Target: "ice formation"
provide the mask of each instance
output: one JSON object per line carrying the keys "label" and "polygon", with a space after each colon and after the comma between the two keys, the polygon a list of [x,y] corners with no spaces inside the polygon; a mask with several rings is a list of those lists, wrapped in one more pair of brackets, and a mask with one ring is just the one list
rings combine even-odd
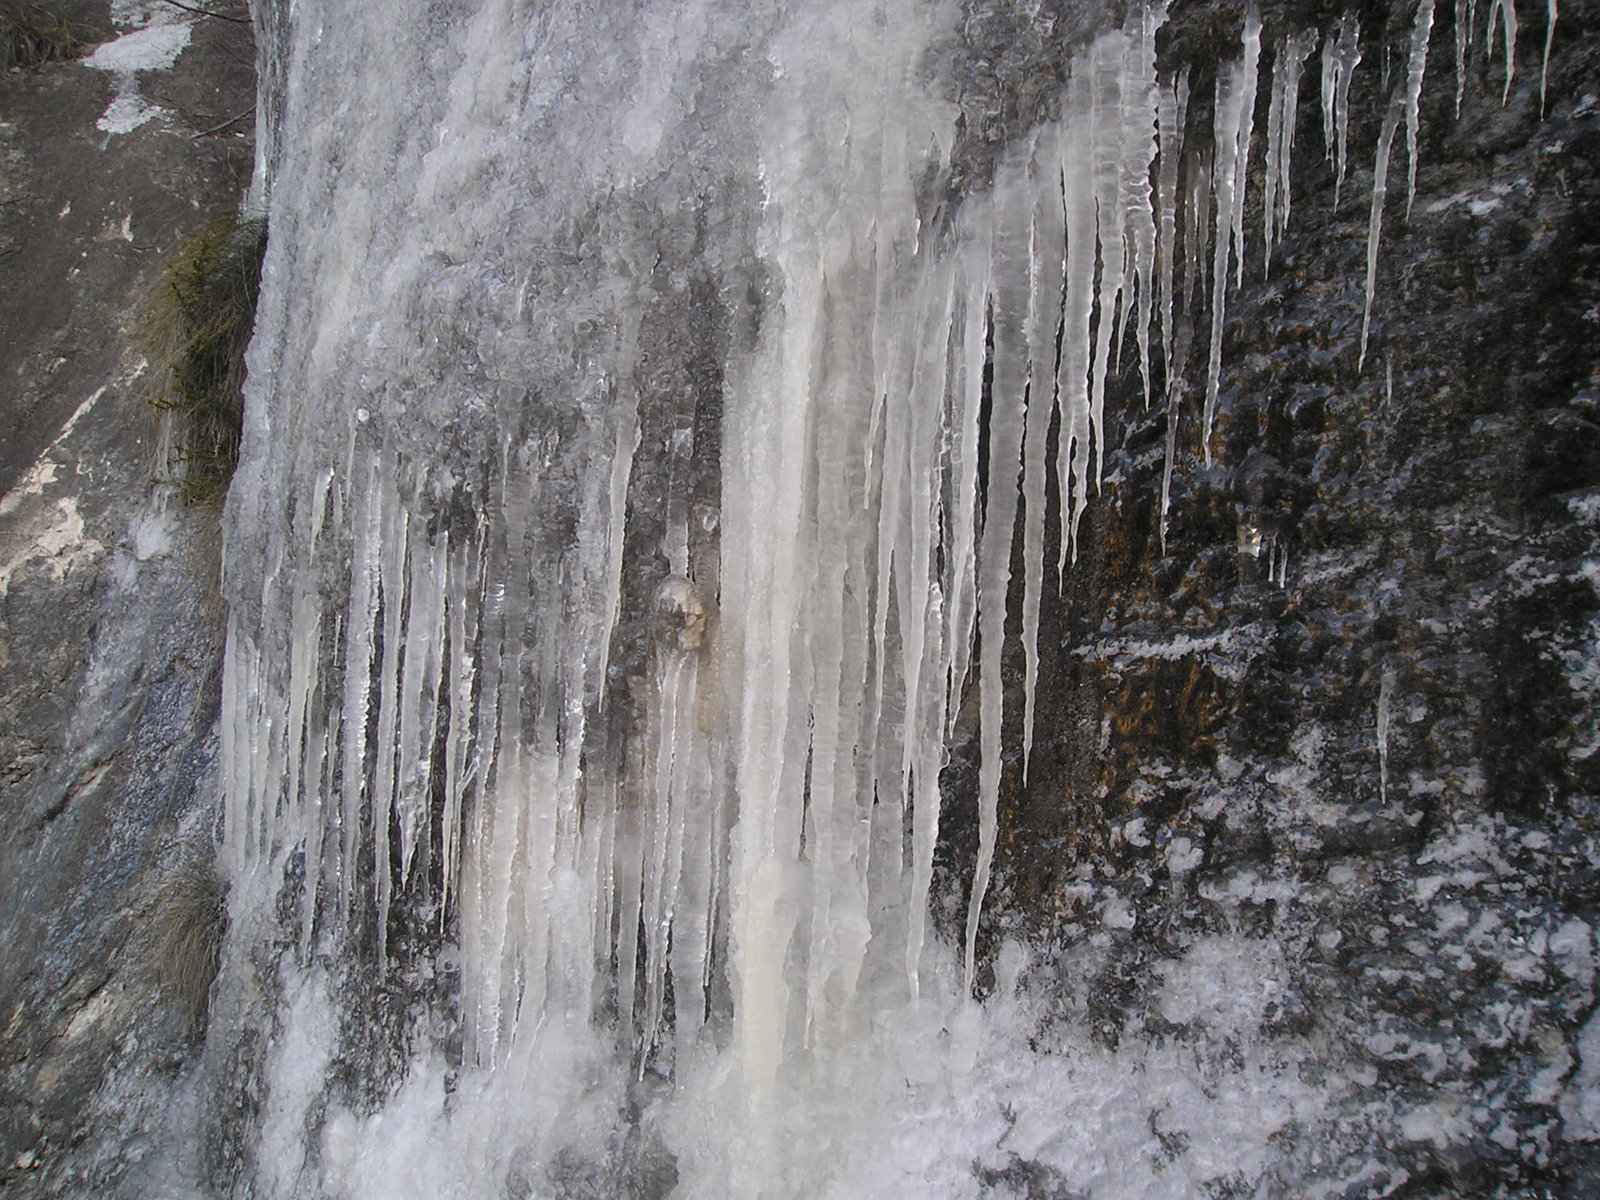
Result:
{"label": "ice formation", "polygon": [[1408,60],[1405,89],[1405,114],[1408,160],[1407,185],[1407,214],[1409,218],[1415,195],[1418,147],[1419,105],[1434,13],[1434,0],[1418,0]]}
{"label": "ice formation", "polygon": [[1270,272],[1272,244],[1275,238],[1287,230],[1291,204],[1290,174],[1301,77],[1305,61],[1316,47],[1318,34],[1313,29],[1281,38],[1276,53],[1268,120],[1267,157],[1263,200],[1265,250],[1263,267]]}
{"label": "ice formation", "polygon": [[1505,76],[1501,103],[1508,103],[1515,72],[1515,45],[1518,29],[1518,22],[1514,0],[1491,0],[1488,15],[1486,37],[1486,48],[1492,61],[1497,22],[1502,26]]}
{"label": "ice formation", "polygon": [[1402,116],[1402,105],[1393,100],[1387,107],[1377,146],[1373,174],[1366,248],[1366,266],[1362,323],[1358,356],[1358,371],[1365,365],[1375,291],[1384,206],[1387,195],[1387,179],[1394,136]]}
{"label": "ice formation", "polygon": [[1542,118],[1545,112],[1550,54],[1553,46],[1554,32],[1558,16],[1558,0],[1547,0],[1546,29],[1541,65],[1540,88],[1540,113]]}
{"label": "ice formation", "polygon": [[1454,16],[1456,84],[1454,103],[1454,116],[1459,119],[1465,91],[1468,49],[1470,45],[1475,12],[1475,0],[1456,0]]}
{"label": "ice formation", "polygon": [[1214,154],[1215,236],[1212,272],[1210,351],[1201,437],[1206,466],[1211,466],[1211,436],[1220,385],[1223,328],[1231,253],[1236,255],[1238,277],[1243,277],[1243,216],[1261,31],[1259,16],[1253,6],[1247,10],[1241,58],[1217,73],[1213,137]]}
{"label": "ice formation", "polygon": [[1354,70],[1361,60],[1359,45],[1359,23],[1351,13],[1341,17],[1336,38],[1330,35],[1324,39],[1321,63],[1321,86],[1324,139],[1327,156],[1335,165],[1335,186],[1334,201],[1336,208],[1346,171],[1346,152],[1349,114],[1349,89]]}
{"label": "ice formation", "polygon": [[[260,1136],[287,1142],[315,1106],[306,1073],[333,1054],[342,948],[363,943],[379,964],[420,954],[459,981],[460,1077],[422,1050],[384,1111],[408,1148],[355,1109],[324,1111],[318,1185],[285,1164],[262,1194],[457,1194],[425,1155],[448,1144],[491,1173],[516,1144],[603,1146],[627,1100],[624,1075],[671,1077],[683,1100],[656,1113],[691,1195],[807,1195],[871,1103],[883,1129],[916,1121],[910,1078],[951,1096],[1002,1036],[968,1001],[998,834],[1008,608],[1021,619],[1023,771],[1033,746],[1048,511],[1059,514],[1058,585],[1102,477],[1119,354],[1136,354],[1140,387],[1166,404],[1163,537],[1195,326],[1210,316],[1199,446],[1213,462],[1228,289],[1242,285],[1262,24],[1252,5],[1237,58],[1218,68],[1210,130],[1191,128],[1189,75],[1157,76],[1163,5],[1139,4],[1073,54],[1057,111],[1003,153],[990,180],[936,213],[927,183],[948,173],[958,119],[920,76],[941,13],[897,0],[871,19],[851,3],[800,6],[749,47],[714,4],[658,5],[615,43],[594,39],[583,5],[551,4],[530,20],[497,3],[443,32],[418,15],[372,26],[344,0],[301,0],[287,18],[283,128],[272,144],[271,230],[243,462],[230,509],[223,747],[234,936],[223,982],[248,1003],[252,945],[287,912],[286,999]],[[980,751],[978,846],[958,966],[927,917],[946,748],[973,689]],[[1319,33],[1306,29],[1276,40],[1267,116],[1264,244],[1267,261],[1289,230],[1291,161],[1301,76]],[[652,359],[696,304],[746,316],[749,344],[721,347],[710,441],[692,389]],[[1388,108],[1375,159],[1360,358],[1366,355],[1390,147],[1403,118],[1414,192],[1418,111],[1433,0],[1419,0],[1404,91]],[[1322,116],[1340,186],[1360,29],[1348,15],[1322,41]],[[1049,1104],[1082,1076],[1144,1069],[1087,1057],[1029,1084]],[[1307,1102],[1291,1071],[1270,1077],[1287,1114]],[[888,1026],[946,1040],[926,1063]],[[1246,1124],[1255,1147],[1286,1125],[1288,1115]],[[712,463],[715,503],[682,489]],[[637,499],[661,477],[673,482],[659,513]],[[1284,583],[1288,552],[1271,543],[1266,573]],[[406,104],[366,103],[404,79]]]}

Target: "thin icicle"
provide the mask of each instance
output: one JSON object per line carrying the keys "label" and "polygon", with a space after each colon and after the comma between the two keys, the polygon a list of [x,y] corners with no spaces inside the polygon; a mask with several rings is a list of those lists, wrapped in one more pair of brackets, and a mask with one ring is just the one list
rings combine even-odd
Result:
{"label": "thin icicle", "polygon": [[1349,89],[1354,70],[1361,60],[1359,45],[1359,23],[1352,14],[1346,14],[1341,19],[1337,35],[1325,38],[1322,55],[1322,96],[1324,137],[1328,156],[1335,164],[1335,184],[1334,205],[1337,209],[1347,163],[1347,136],[1349,116]]}
{"label": "thin icicle", "polygon": [[1231,251],[1237,247],[1242,270],[1243,242],[1236,241],[1242,230],[1245,170],[1251,121],[1246,106],[1253,103],[1260,34],[1259,17],[1252,7],[1246,14],[1243,57],[1217,74],[1214,124],[1215,163],[1213,181],[1216,204],[1216,237],[1212,273],[1211,339],[1202,430],[1202,448],[1207,468],[1212,462],[1210,440],[1220,388],[1222,342]]}
{"label": "thin icicle", "polygon": [[1269,112],[1267,161],[1263,210],[1266,218],[1264,270],[1270,268],[1272,246],[1276,237],[1286,232],[1290,208],[1290,180],[1299,91],[1305,62],[1316,45],[1316,31],[1305,31],[1280,40],[1274,64],[1272,97]]}
{"label": "thin icicle", "polygon": [[966,984],[970,991],[976,967],[976,936],[994,855],[1000,782],[1003,692],[1002,663],[1012,541],[1018,504],[1028,362],[1025,328],[1028,306],[1029,240],[1032,212],[1026,189],[1003,177],[995,185],[994,279],[991,306],[993,357],[987,490],[979,555],[980,721],[979,844],[966,918],[965,956]]}
{"label": "thin icicle", "polygon": [[1123,223],[1121,219],[1122,68],[1123,38],[1119,31],[1100,36],[1091,47],[1090,88],[1093,140],[1092,174],[1096,220],[1095,241],[1100,251],[1100,270],[1097,302],[1098,316],[1090,368],[1089,408],[1095,487],[1101,485],[1104,456],[1104,395],[1110,367],[1123,264]]}
{"label": "thin icicle", "polygon": [[369,802],[370,807],[377,915],[376,928],[379,963],[384,961],[387,948],[388,917],[394,882],[391,867],[391,824],[395,809],[395,768],[399,719],[400,663],[404,643],[402,619],[407,603],[407,570],[409,513],[401,507],[393,488],[393,461],[385,454],[380,506],[382,556],[379,575],[382,607],[382,650],[379,685],[375,780]]}
{"label": "thin icicle", "polygon": [[977,615],[977,563],[979,481],[984,468],[980,458],[980,421],[983,407],[987,319],[986,299],[990,286],[992,256],[988,229],[981,226],[973,235],[974,245],[963,255],[960,322],[956,327],[959,340],[952,352],[957,358],[956,379],[952,386],[951,484],[952,502],[947,516],[951,566],[950,571],[947,641],[952,650],[946,687],[949,697],[949,722],[954,722],[967,683]]}
{"label": "thin icicle", "polygon": [[1173,389],[1175,375],[1173,322],[1177,243],[1177,211],[1179,172],[1183,147],[1183,130],[1188,97],[1188,70],[1185,66],[1174,82],[1159,84],[1158,107],[1158,154],[1156,183],[1158,281],[1163,361],[1168,393]]}
{"label": "thin icicle", "polygon": [[1056,172],[1059,158],[1051,138],[1044,138],[1032,158],[1027,181],[1034,207],[1026,336],[1029,356],[1029,386],[1023,454],[1024,577],[1023,624],[1025,671],[1023,738],[1025,780],[1031,758],[1038,665],[1039,610],[1043,576],[1046,478],[1045,463],[1049,428],[1056,404],[1055,389],[1056,334],[1060,323],[1065,265],[1065,220]]}
{"label": "thin icicle", "polygon": [[1146,408],[1151,398],[1149,330],[1156,300],[1153,285],[1157,235],[1151,181],[1158,150],[1159,98],[1156,76],[1156,35],[1166,18],[1165,3],[1151,10],[1132,9],[1127,24],[1129,35],[1124,53],[1122,192],[1126,252],[1124,313],[1136,292],[1137,311],[1135,329]]}
{"label": "thin icicle", "polygon": [[1164,552],[1170,489],[1171,468],[1174,455],[1181,380],[1173,325],[1178,223],[1177,214],[1179,173],[1183,151],[1183,138],[1189,90],[1188,70],[1185,66],[1174,83],[1161,85],[1158,112],[1158,138],[1157,195],[1163,363],[1165,373],[1166,425],[1159,527]]}
{"label": "thin icicle", "polygon": [[1388,106],[1377,147],[1368,231],[1363,317],[1358,358],[1358,372],[1363,368],[1368,342],[1371,314],[1375,290],[1378,256],[1384,204],[1387,192],[1387,180],[1392,142],[1402,115],[1398,97],[1394,97]]}
{"label": "thin icicle", "polygon": [[1240,100],[1240,121],[1236,135],[1238,147],[1234,163],[1236,175],[1234,193],[1232,238],[1235,258],[1235,287],[1242,287],[1245,255],[1245,232],[1244,217],[1246,201],[1250,147],[1252,138],[1261,42],[1261,22],[1259,12],[1252,1],[1247,9],[1243,34],[1243,54],[1241,65],[1242,94]]}
{"label": "thin icicle", "polygon": [[1491,0],[1488,16],[1486,35],[1486,47],[1488,58],[1492,61],[1497,21],[1504,21],[1503,42],[1505,62],[1505,79],[1502,100],[1503,105],[1508,102],[1515,71],[1515,45],[1518,29],[1518,23],[1514,0]]}
{"label": "thin icicle", "polygon": [[[925,502],[913,506],[911,560],[926,583],[919,597],[908,593],[903,597],[907,707],[902,784],[911,807],[905,965],[908,993],[915,1004],[920,994],[920,971],[939,815],[938,773],[943,760],[949,693],[939,674],[951,658],[946,632],[946,602],[957,567],[955,554],[936,555],[935,545],[947,542],[942,527],[947,511],[938,488],[926,490]],[[965,473],[958,469],[954,443],[959,435],[961,382],[958,349],[957,273],[947,265],[930,285],[915,392],[940,397],[938,405],[916,405],[915,410],[927,423],[925,436],[912,438],[917,457],[912,469],[925,478],[946,477],[954,490],[963,487]]]}
{"label": "thin icicle", "polygon": [[1205,268],[1211,237],[1214,147],[1203,143],[1194,148],[1186,158],[1182,193],[1185,199],[1183,228],[1184,258],[1182,309],[1186,314],[1195,313],[1195,298],[1203,284]]}
{"label": "thin icicle", "polygon": [[1270,272],[1271,256],[1277,225],[1277,192],[1286,182],[1282,165],[1282,142],[1288,75],[1287,65],[1291,38],[1285,37],[1279,41],[1274,61],[1268,117],[1266,165],[1264,175],[1263,214],[1265,218],[1264,239],[1263,277]]}
{"label": "thin icicle", "polygon": [[1386,806],[1388,802],[1390,741],[1393,721],[1392,700],[1396,677],[1393,668],[1386,668],[1381,675],[1375,720],[1380,770],[1380,803]]}
{"label": "thin icicle", "polygon": [[1429,42],[1434,16],[1435,0],[1418,0],[1409,54],[1405,96],[1405,113],[1408,159],[1407,198],[1407,214],[1408,220],[1414,203],[1418,152],[1419,106]]}
{"label": "thin icicle", "polygon": [[1473,0],[1455,0],[1454,36],[1456,83],[1454,101],[1454,117],[1459,121],[1465,87],[1467,50],[1470,43],[1473,18]]}
{"label": "thin icicle", "polygon": [[1075,80],[1067,105],[1068,118],[1063,122],[1061,181],[1066,230],[1066,281],[1061,352],[1056,387],[1059,420],[1057,470],[1058,493],[1063,529],[1058,556],[1058,578],[1064,571],[1067,558],[1076,556],[1079,526],[1086,505],[1092,420],[1089,387],[1089,349],[1096,255],[1096,220],[1092,170],[1094,148],[1087,88]]}
{"label": "thin icicle", "polygon": [[378,562],[381,538],[377,472],[369,465],[366,472],[366,488],[357,506],[347,619],[344,674],[343,723],[345,731],[341,796],[340,922],[348,925],[354,897],[355,869],[362,819],[362,801],[367,759],[366,740],[371,703],[371,662],[374,649],[374,629],[378,607]]}
{"label": "thin icicle", "polygon": [[1542,60],[1540,84],[1540,115],[1542,120],[1545,115],[1549,64],[1553,43],[1554,32],[1558,16],[1558,0],[1547,0],[1547,25]]}

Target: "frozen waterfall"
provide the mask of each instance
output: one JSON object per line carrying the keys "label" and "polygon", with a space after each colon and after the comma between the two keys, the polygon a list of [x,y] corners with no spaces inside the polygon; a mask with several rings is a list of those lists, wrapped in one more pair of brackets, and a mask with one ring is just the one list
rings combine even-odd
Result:
{"label": "frozen waterfall", "polygon": [[[1041,595],[1071,569],[1104,469],[1108,395],[1163,396],[1212,457],[1225,312],[1252,237],[1270,253],[1286,234],[1300,71],[1320,45],[1326,151],[1344,180],[1351,75],[1362,61],[1357,23],[1273,33],[1270,132],[1252,142],[1263,31],[1253,7],[1209,97],[1157,69],[1164,5],[1130,4],[1120,24],[1060,33],[1060,88],[1044,115],[978,174],[955,179],[962,126],[938,65],[961,35],[953,9],[905,0],[800,4],[699,0],[641,5],[622,23],[579,3],[399,6],[379,19],[355,0],[301,0],[262,12],[279,96],[260,181],[272,230],[251,373],[245,450],[227,516],[224,760],[231,925],[215,1025],[244,1029],[242,1142],[255,1196],[975,1196],[974,1163],[999,1152],[1032,1154],[1100,1196],[1164,1195],[1131,1098],[1158,1086],[1214,1140],[1191,1151],[1250,1170],[1288,1119],[1315,1121],[1317,1092],[1240,1028],[1242,1053],[1257,1069],[1245,1091],[1199,1079],[1173,1048],[1030,1044],[1019,980],[1029,950],[1002,944],[989,1001],[970,998],[997,837],[1004,746],[1032,741]],[[979,730],[978,844],[962,917],[936,932],[930,911],[947,745],[962,720]],[[1432,0],[1422,0],[1403,83],[1410,197]],[[1002,646],[1022,645],[1023,708],[1009,729]],[[1374,265],[1396,107],[1383,131],[1368,261]],[[1248,230],[1249,179],[1267,158],[1266,228]],[[1176,972],[1169,1003],[1199,1004],[1209,979]],[[1253,950],[1219,936],[1213,966],[1224,975]],[[1005,1095],[1010,1126],[975,1098]]]}

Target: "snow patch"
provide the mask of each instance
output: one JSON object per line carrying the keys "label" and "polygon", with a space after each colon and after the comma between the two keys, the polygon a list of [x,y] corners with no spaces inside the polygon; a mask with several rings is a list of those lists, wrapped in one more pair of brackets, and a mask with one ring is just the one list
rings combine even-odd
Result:
{"label": "snow patch", "polygon": [[193,22],[183,21],[149,25],[104,44],[83,61],[88,67],[109,72],[116,76],[117,93],[95,126],[107,134],[126,134],[143,125],[161,113],[160,108],[145,101],[138,91],[137,76],[138,72],[170,69],[191,40]]}

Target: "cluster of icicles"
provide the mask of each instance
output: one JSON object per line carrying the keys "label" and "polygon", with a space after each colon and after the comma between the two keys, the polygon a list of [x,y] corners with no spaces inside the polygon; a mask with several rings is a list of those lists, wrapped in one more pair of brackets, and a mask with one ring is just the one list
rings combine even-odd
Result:
{"label": "cluster of icicles", "polygon": [[[531,549],[543,496],[535,455],[508,446],[471,523],[428,519],[438,471],[353,438],[346,460],[309,467],[264,588],[259,631],[233,620],[225,675],[224,734],[229,851],[234,873],[301,871],[300,947],[370,904],[381,949],[393,895],[432,854],[443,885],[437,909],[457,917],[468,1060],[492,1066],[523,1024],[605,1010],[648,1056],[671,1031],[680,1049],[696,1038],[717,973],[727,980],[746,1080],[770,1082],[795,1044],[815,1045],[843,1022],[866,972],[900,971],[908,1000],[917,994],[939,813],[939,777],[970,673],[976,671],[981,750],[980,845],[964,937],[968,979],[995,847],[1002,758],[1002,654],[1014,537],[1022,524],[1021,634],[1026,662],[1022,747],[1032,748],[1047,504],[1063,514],[1058,574],[1074,554],[1087,500],[1101,482],[1107,382],[1123,338],[1131,336],[1147,392],[1160,373],[1169,410],[1163,526],[1186,355],[1174,316],[1210,287],[1201,439],[1209,460],[1226,301],[1246,269],[1244,218],[1263,32],[1252,9],[1237,60],[1219,67],[1210,137],[1187,130],[1188,76],[1158,77],[1155,44],[1166,10],[1134,4],[1123,27],[1098,37],[1074,59],[1059,118],[1035,129],[937,240],[918,218],[913,183],[928,145],[950,145],[951,113],[889,70],[833,81],[851,105],[880,117],[864,137],[769,139],[762,169],[772,208],[762,250],[782,287],[753,361],[729,368],[717,578],[693,577],[683,512],[668,539],[673,579],[661,598],[678,622],[652,654],[648,719],[616,762],[591,756],[621,597],[626,497],[639,428],[624,318],[612,367],[616,399],[573,504],[579,562],[556,572]],[[1343,183],[1351,78],[1362,56],[1354,17],[1329,33],[1290,32],[1275,44],[1265,138],[1264,250],[1285,236],[1301,73],[1320,45],[1325,148]],[[1435,0],[1418,0],[1409,51],[1376,147],[1361,353],[1365,356],[1391,145],[1403,124],[1415,191],[1418,110]],[[1492,0],[1488,32],[1503,26],[1508,88],[1517,22],[1511,0]],[[1473,0],[1456,0],[1457,70],[1462,73]],[[980,425],[987,392],[987,502],[980,501]],[[356,894],[362,853],[371,855],[372,895]],[[566,579],[553,598],[532,591],[551,572]],[[1046,499],[1051,450],[1059,493]],[[321,562],[344,564],[331,588]]]}

